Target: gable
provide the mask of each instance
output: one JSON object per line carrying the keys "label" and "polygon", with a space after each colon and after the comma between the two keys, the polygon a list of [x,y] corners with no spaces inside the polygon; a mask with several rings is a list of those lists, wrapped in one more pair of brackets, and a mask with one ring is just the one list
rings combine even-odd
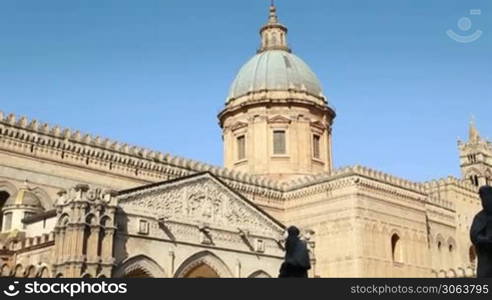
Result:
{"label": "gable", "polygon": [[269,119],[268,118],[268,123],[271,124],[290,124],[291,122],[291,120],[285,117],[280,115],[277,115],[273,117]]}
{"label": "gable", "polygon": [[199,226],[206,225],[214,228],[233,231],[243,230],[255,234],[274,237],[282,234],[284,229],[283,225],[252,203],[231,189],[224,183],[209,173],[205,173],[159,184],[121,192],[119,196],[119,205],[127,212],[148,216],[169,221],[190,224],[194,224]]}

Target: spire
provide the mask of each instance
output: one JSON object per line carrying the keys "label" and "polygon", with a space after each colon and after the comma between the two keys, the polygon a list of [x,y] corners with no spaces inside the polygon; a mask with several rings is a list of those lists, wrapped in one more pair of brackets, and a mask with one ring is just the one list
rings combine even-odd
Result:
{"label": "spire", "polygon": [[262,52],[270,50],[282,50],[290,52],[290,50],[287,44],[287,35],[288,29],[278,21],[277,10],[274,0],[272,0],[269,10],[269,14],[268,23],[261,28],[260,33],[262,39],[261,43],[261,47],[257,52]]}
{"label": "spire", "polygon": [[476,143],[477,142],[480,140],[480,136],[478,131],[476,127],[475,117],[473,115],[471,118],[469,129],[469,141],[472,142]]}

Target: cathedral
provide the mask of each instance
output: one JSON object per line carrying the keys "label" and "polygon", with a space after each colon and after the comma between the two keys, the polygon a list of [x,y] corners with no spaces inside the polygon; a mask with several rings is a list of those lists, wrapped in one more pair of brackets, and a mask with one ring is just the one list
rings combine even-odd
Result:
{"label": "cathedral", "polygon": [[223,134],[224,166],[219,167],[110,140],[14,115],[0,115],[0,276],[37,278],[143,278],[156,277],[179,278],[276,278],[284,256],[285,227],[297,225],[309,249],[312,266],[308,277],[475,277],[476,254],[469,238],[469,228],[474,216],[482,207],[477,193],[479,186],[492,183],[492,143],[482,138],[472,122],[468,141],[458,141],[462,178],[449,177],[428,182],[413,182],[358,165],[340,169],[333,169],[332,136],[336,113],[323,93],[321,83],[308,65],[288,48],[288,28],[279,22],[276,7],[271,5],[266,25],[260,28],[261,44],[256,54],[242,67],[234,80],[218,119]]}

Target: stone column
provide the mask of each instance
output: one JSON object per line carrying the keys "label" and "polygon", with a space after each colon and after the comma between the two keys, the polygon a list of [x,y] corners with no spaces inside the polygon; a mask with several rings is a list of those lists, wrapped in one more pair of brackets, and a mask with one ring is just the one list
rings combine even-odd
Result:
{"label": "stone column", "polygon": [[98,252],[98,243],[100,231],[101,230],[99,226],[100,225],[96,225],[92,224],[91,226],[90,224],[90,232],[85,243],[87,243],[86,248],[87,246],[87,254],[86,252],[87,261],[90,262],[97,260]]}
{"label": "stone column", "polygon": [[115,230],[115,229],[116,228],[108,227],[104,229],[104,234],[102,242],[101,258],[106,259],[113,258],[113,242]]}

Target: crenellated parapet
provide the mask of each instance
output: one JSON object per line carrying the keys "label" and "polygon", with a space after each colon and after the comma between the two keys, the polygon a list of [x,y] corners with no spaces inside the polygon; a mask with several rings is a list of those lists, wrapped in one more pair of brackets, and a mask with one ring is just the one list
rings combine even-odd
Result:
{"label": "crenellated parapet", "polygon": [[400,194],[401,196],[425,200],[426,192],[421,184],[413,182],[362,166],[356,165],[357,166],[346,167],[335,170],[331,173],[327,173],[303,177],[287,183],[285,195],[285,199],[304,197],[319,193],[341,188],[352,185],[357,185],[374,189],[382,190],[390,194]]}
{"label": "crenellated parapet", "polygon": [[231,184],[241,192],[272,196],[279,199],[284,185],[273,180],[260,178],[246,173],[211,165],[197,161],[160,152],[84,133],[78,131],[51,125],[35,120],[30,120],[25,117],[19,117],[12,114],[6,116],[0,111],[0,148],[25,155],[89,169],[140,180],[142,184],[159,181],[169,180],[202,172],[209,172]]}
{"label": "crenellated parapet", "polygon": [[24,237],[20,239],[12,240],[7,246],[7,250],[14,251],[18,254],[25,252],[32,251],[36,249],[43,248],[54,245],[54,233],[50,233],[48,234],[44,234],[39,236],[29,237]]}
{"label": "crenellated parapet", "polygon": [[294,190],[304,188],[338,178],[354,175],[367,178],[409,190],[420,193],[425,193],[423,186],[419,183],[414,182],[404,179],[379,171],[367,167],[356,165],[355,166],[345,167],[337,169],[330,173],[324,173],[316,175],[307,176],[287,183],[287,190]]}
{"label": "crenellated parapet", "polygon": [[457,177],[450,176],[448,177],[430,181],[423,183],[424,186],[427,192],[438,189],[443,188],[450,186],[454,186],[460,189],[461,189],[465,190],[469,192],[476,193],[478,192],[478,188],[466,180],[455,178]]}

